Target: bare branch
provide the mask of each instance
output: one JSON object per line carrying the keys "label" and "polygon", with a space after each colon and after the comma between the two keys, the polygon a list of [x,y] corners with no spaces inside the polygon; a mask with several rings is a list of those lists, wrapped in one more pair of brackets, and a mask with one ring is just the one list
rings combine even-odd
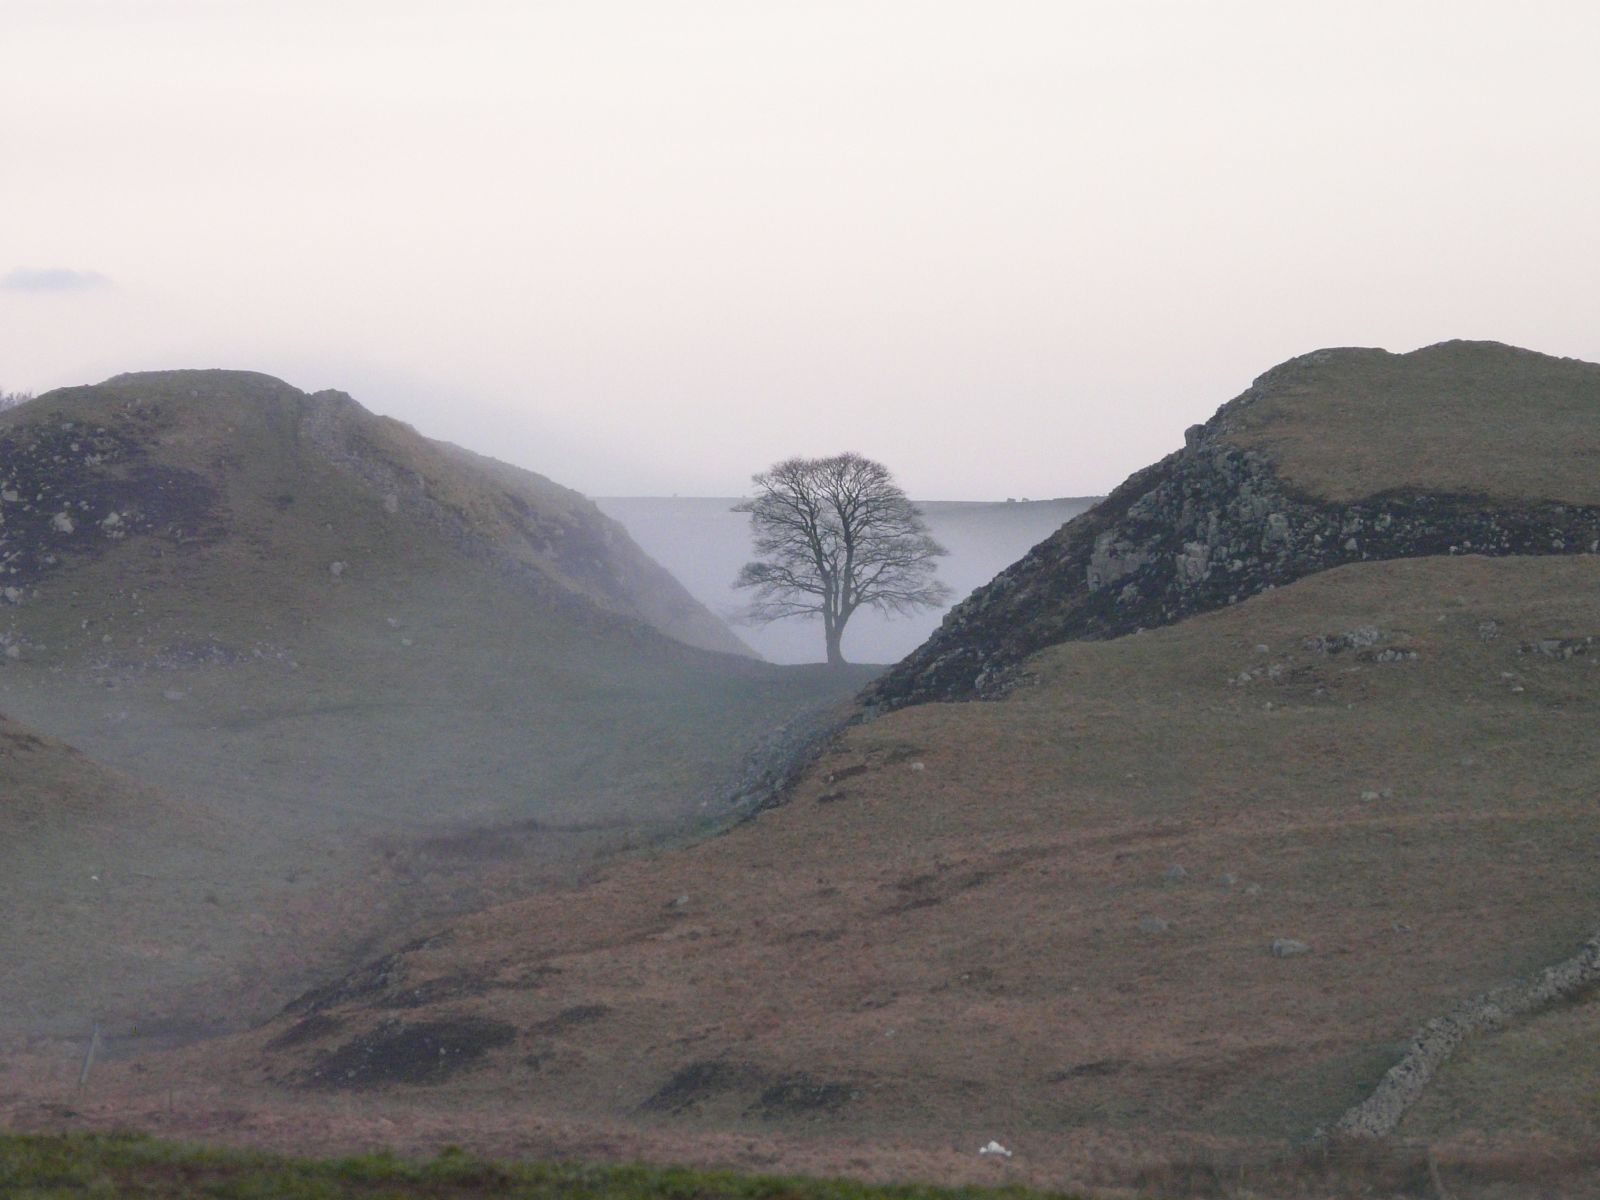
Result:
{"label": "bare branch", "polygon": [[849,617],[863,606],[895,616],[947,603],[951,589],[934,579],[937,558],[949,553],[929,535],[921,513],[904,495],[885,466],[852,452],[821,459],[790,458],[753,477],[757,494],[735,506],[733,511],[749,513],[758,560],[743,566],[734,586],[753,590],[753,600],[740,618],[753,624],[797,617],[822,617],[829,662],[843,662],[838,646]]}

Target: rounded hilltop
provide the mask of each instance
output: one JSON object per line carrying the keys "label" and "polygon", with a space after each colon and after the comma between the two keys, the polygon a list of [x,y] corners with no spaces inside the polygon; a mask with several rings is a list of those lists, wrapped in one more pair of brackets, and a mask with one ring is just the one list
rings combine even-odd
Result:
{"label": "rounded hilltop", "polygon": [[[296,587],[326,572],[331,562],[356,563],[388,573],[437,569],[439,556],[460,554],[538,594],[539,603],[640,622],[693,647],[748,656],[752,652],[585,497],[543,476],[424,436],[403,422],[374,414],[340,390],[304,392],[270,375],[248,371],[208,369],[122,373],[100,384],[58,389],[0,415],[0,479],[19,499],[7,502],[0,554],[8,554],[8,583],[24,590],[67,567],[159,542],[225,560],[226,587],[254,595]],[[266,556],[274,561],[266,581],[245,579],[241,568]]]}
{"label": "rounded hilltop", "polygon": [[1526,555],[1586,553],[1600,548],[1600,481],[1592,467],[1600,448],[1600,366],[1491,343],[1457,341],[1398,355],[1375,349],[1329,349],[1297,357],[1271,369],[1206,422],[1186,431],[1184,448],[1132,476],[1098,505],[1069,523],[954,609],[929,641],[873,685],[868,701],[880,707],[1002,694],[1017,682],[1016,668],[1028,654],[1065,640],[1121,636],[1230,604],[1313,573],[1352,563],[1449,554]]}
{"label": "rounded hilltop", "polygon": [[1218,411],[1215,433],[1229,443],[1264,453],[1288,488],[1307,497],[1351,501],[1388,492],[1441,492],[1510,500],[1543,499],[1600,504],[1600,475],[1592,468],[1600,449],[1600,364],[1552,356],[1491,341],[1452,340],[1402,354],[1363,348],[1323,349],[1288,360],[1259,376],[1247,391]]}

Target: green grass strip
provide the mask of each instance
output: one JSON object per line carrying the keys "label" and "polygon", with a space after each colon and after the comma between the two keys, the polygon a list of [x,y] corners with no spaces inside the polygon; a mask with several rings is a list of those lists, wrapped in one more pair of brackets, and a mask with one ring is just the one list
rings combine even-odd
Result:
{"label": "green grass strip", "polygon": [[309,1159],[171,1143],[134,1133],[54,1136],[0,1134],[0,1195],[9,1200],[148,1200],[176,1198],[187,1200],[468,1200],[479,1197],[509,1200],[1048,1200],[1067,1200],[1066,1195],[1016,1187],[943,1188],[924,1185],[878,1185],[846,1180],[751,1175],[677,1167],[496,1162],[475,1159],[452,1147],[429,1161],[413,1161],[382,1153],[332,1159]]}

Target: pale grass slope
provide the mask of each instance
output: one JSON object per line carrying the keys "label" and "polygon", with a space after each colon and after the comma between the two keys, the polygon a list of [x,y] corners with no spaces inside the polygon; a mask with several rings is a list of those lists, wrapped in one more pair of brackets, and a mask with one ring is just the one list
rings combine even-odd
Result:
{"label": "pale grass slope", "polygon": [[[217,952],[229,935],[229,922],[216,895],[209,904],[190,880],[212,874],[227,858],[228,840],[223,825],[83,756],[75,749],[0,717],[0,912],[4,913],[4,969],[0,971],[0,1038],[19,1028],[66,1023],[86,1031],[102,1009],[94,1001],[126,1007],[156,1003],[150,987],[158,980],[197,981],[217,965]],[[158,925],[140,919],[154,908],[167,914]]]}

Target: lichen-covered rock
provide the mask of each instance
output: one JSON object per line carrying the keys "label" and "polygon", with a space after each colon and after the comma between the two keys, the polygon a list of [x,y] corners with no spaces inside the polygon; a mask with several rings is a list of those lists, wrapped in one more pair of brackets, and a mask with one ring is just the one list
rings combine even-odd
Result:
{"label": "lichen-covered rock", "polygon": [[132,417],[117,427],[53,421],[24,421],[27,412],[15,411],[0,432],[0,467],[6,475],[0,490],[0,593],[10,604],[22,603],[24,591],[61,567],[68,558],[94,558],[131,534],[144,535],[177,550],[208,543],[218,535],[222,513],[217,487],[199,473],[153,459],[149,442]]}

